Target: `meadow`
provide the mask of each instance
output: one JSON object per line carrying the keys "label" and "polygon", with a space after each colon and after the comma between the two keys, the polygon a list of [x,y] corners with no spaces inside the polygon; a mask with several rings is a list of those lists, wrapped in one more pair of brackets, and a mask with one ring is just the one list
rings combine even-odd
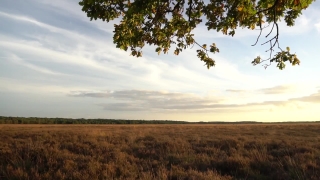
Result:
{"label": "meadow", "polygon": [[320,179],[320,124],[314,123],[298,124],[254,124],[220,125],[204,124],[150,125],[50,125],[0,124],[0,180],[23,179],[29,180],[46,179],[77,179],[82,180],[91,179],[95,180],[128,179],[188,180],[211,180],[252,179],[267,180],[309,179]]}

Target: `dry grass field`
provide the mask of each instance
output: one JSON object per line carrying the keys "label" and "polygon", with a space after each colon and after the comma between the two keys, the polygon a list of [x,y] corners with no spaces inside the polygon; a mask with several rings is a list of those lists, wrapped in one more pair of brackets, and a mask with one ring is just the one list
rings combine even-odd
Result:
{"label": "dry grass field", "polygon": [[173,179],[193,179],[197,180],[206,179],[210,180],[245,179],[273,180],[280,179],[286,180],[293,179],[320,179],[320,124],[313,124],[267,124],[245,125],[8,125],[0,125],[0,180],[15,179],[28,179],[32,180],[43,179],[121,179],[157,179],[162,180]]}

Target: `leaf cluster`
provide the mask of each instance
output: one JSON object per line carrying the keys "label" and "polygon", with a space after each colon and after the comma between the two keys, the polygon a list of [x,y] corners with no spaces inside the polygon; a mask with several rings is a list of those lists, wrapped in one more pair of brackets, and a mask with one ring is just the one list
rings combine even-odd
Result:
{"label": "leaf cluster", "polygon": [[[261,32],[266,26],[272,24],[272,30],[266,37],[270,35],[273,30],[276,30],[276,35],[263,44],[270,44],[270,48],[267,51],[273,52],[277,43],[278,47],[279,28],[277,23],[283,18],[288,26],[293,26],[296,18],[301,14],[302,10],[307,8],[314,0],[211,0],[207,1],[201,0],[81,0],[79,4],[90,19],[100,19],[108,22],[117,18],[121,19],[120,23],[114,25],[114,31],[113,41],[117,47],[126,51],[130,49],[132,56],[142,57],[142,49],[146,44],[156,46],[155,50],[158,54],[162,53],[167,54],[170,49],[174,48],[174,54],[177,55],[187,48],[198,44],[197,56],[209,68],[215,65],[215,61],[209,57],[208,52],[219,52],[214,43],[208,50],[206,45],[201,45],[196,41],[192,32],[203,20],[208,30],[214,30],[222,33],[226,35],[234,36],[238,27],[251,29],[252,30],[259,28]],[[284,62],[288,61],[294,65],[301,61],[290,61],[297,56],[281,50],[272,59],[270,54],[269,61],[278,63],[277,65],[281,70],[285,67]],[[256,58],[252,64],[257,64],[260,60]],[[260,33],[256,43],[257,43],[260,37]]]}
{"label": "leaf cluster", "polygon": [[[294,66],[298,64],[299,65],[300,65],[300,61],[295,54],[290,53],[290,48],[288,47],[287,46],[286,51],[282,51],[275,54],[273,58],[266,59],[270,61],[270,64],[268,64],[262,65],[266,68],[273,62],[275,62],[280,70],[282,70],[284,69],[286,65],[285,62],[289,62]],[[256,65],[261,63],[267,60],[261,60],[261,57],[259,56],[257,56],[252,62],[253,65]]]}

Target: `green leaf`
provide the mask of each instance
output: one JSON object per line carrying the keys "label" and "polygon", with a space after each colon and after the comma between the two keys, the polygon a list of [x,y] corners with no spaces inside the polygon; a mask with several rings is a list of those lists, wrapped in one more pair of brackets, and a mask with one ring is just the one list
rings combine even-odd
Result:
{"label": "green leaf", "polygon": [[[208,30],[219,32],[226,35],[234,36],[235,32],[238,27],[245,28],[251,30],[269,25],[273,25],[278,23],[283,18],[288,26],[293,26],[296,19],[302,14],[302,10],[306,9],[315,0],[282,0],[280,1],[270,0],[194,0],[190,1],[176,0],[169,1],[165,0],[132,0],[134,1],[122,0],[113,1],[105,0],[80,0],[79,4],[90,20],[95,19],[100,19],[107,22],[115,19],[119,19],[114,26],[114,32],[113,41],[117,48],[127,51],[129,46],[131,49],[131,55],[141,57],[142,53],[141,50],[146,44],[157,47],[155,51],[159,54],[162,52],[166,54],[171,48],[175,48],[174,54],[179,55],[183,49],[189,48],[194,46],[198,46],[203,49],[197,52],[197,56],[200,60],[205,62],[208,68],[214,66],[215,62],[210,56],[220,51],[215,44],[210,42],[202,45],[196,40],[191,32],[195,32],[195,28],[201,26],[202,20]],[[278,37],[270,37],[266,40],[275,45],[268,50],[272,52],[268,60],[272,63],[276,63],[280,70],[285,68],[285,62],[289,61],[293,65],[300,64],[300,60],[293,54],[291,54],[288,46],[285,52],[279,48],[279,52],[274,51],[273,47],[277,47]],[[257,57],[251,62],[254,66],[264,61]],[[207,49],[208,43],[212,45]],[[138,53],[135,49],[139,49]],[[279,28],[273,28],[274,30]]]}

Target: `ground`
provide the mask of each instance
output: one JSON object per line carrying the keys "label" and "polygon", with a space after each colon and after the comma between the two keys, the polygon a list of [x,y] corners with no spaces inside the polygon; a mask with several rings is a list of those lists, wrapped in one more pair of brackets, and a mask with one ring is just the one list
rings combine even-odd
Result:
{"label": "ground", "polygon": [[320,124],[314,123],[300,123],[298,124],[283,124],[203,125],[75,125],[42,125],[4,124],[0,125],[0,179],[145,179],[244,179],[320,179]]}

